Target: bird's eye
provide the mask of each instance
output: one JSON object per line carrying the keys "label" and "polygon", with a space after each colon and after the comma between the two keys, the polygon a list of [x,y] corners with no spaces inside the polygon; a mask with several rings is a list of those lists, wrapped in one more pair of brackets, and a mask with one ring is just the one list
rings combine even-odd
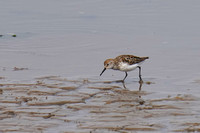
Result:
{"label": "bird's eye", "polygon": [[109,66],[109,64],[106,65]]}

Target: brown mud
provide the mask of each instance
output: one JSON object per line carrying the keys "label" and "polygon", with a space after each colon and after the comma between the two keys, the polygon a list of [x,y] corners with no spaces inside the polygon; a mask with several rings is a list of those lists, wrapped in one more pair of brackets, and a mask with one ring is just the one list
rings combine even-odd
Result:
{"label": "brown mud", "polygon": [[[156,98],[146,99],[145,97],[152,94],[142,90],[138,91],[137,87],[134,91],[128,89],[124,89],[122,84],[113,82],[91,81],[87,79],[77,80],[68,80],[68,79],[55,76],[48,76],[46,77],[35,78],[35,83],[4,83],[0,84],[0,132],[45,132],[52,131],[81,133],[84,132],[111,132],[115,133],[144,132],[157,132],[165,130],[172,132],[198,132],[200,128],[200,121],[194,122],[188,122],[184,121],[196,116],[196,113],[188,110],[188,106],[194,102],[199,101],[199,99],[191,95],[185,95],[169,96],[165,98]],[[149,82],[143,82],[144,86],[149,85]],[[70,83],[70,86],[66,85]]]}

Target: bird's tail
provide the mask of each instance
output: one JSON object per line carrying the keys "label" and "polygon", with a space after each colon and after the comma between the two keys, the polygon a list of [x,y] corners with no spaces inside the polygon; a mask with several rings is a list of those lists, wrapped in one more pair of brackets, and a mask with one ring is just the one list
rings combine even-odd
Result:
{"label": "bird's tail", "polygon": [[149,57],[140,57],[143,58],[145,61],[145,59],[149,59]]}
{"label": "bird's tail", "polygon": [[147,59],[149,59],[149,57],[139,57],[137,61],[137,63],[142,62]]}

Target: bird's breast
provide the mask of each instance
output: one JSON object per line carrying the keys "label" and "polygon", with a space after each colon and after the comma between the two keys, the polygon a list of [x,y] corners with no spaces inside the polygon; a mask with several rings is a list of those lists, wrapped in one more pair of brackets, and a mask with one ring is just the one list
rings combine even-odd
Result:
{"label": "bird's breast", "polygon": [[127,71],[125,72],[130,71],[131,71],[135,69],[140,65],[138,64],[134,64],[130,65],[127,63],[123,63],[125,62],[119,64],[119,70],[122,71]]}

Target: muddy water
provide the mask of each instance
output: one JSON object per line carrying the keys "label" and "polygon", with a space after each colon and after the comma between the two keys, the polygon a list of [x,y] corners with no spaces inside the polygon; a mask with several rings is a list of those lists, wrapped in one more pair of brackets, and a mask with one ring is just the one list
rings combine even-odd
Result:
{"label": "muddy water", "polygon": [[[0,22],[1,20],[0,42],[0,132],[36,132],[97,133],[107,132],[114,133],[149,132],[200,132],[200,121],[199,117],[200,113],[200,100],[199,89],[200,85],[199,58],[200,54],[199,26],[200,20],[198,17],[200,10],[200,2],[180,0],[174,1],[143,1],[139,0],[113,1],[91,0],[81,1],[41,1],[37,0],[30,2],[24,0],[14,1],[8,0],[0,4]],[[142,76],[144,81],[143,85],[138,83],[138,70],[130,72],[124,84],[116,81],[124,78],[124,73],[110,70],[108,70],[100,77],[99,75],[103,68],[103,61],[107,58],[111,58],[121,54],[134,54],[140,56],[150,56],[149,60],[142,64]]]}

